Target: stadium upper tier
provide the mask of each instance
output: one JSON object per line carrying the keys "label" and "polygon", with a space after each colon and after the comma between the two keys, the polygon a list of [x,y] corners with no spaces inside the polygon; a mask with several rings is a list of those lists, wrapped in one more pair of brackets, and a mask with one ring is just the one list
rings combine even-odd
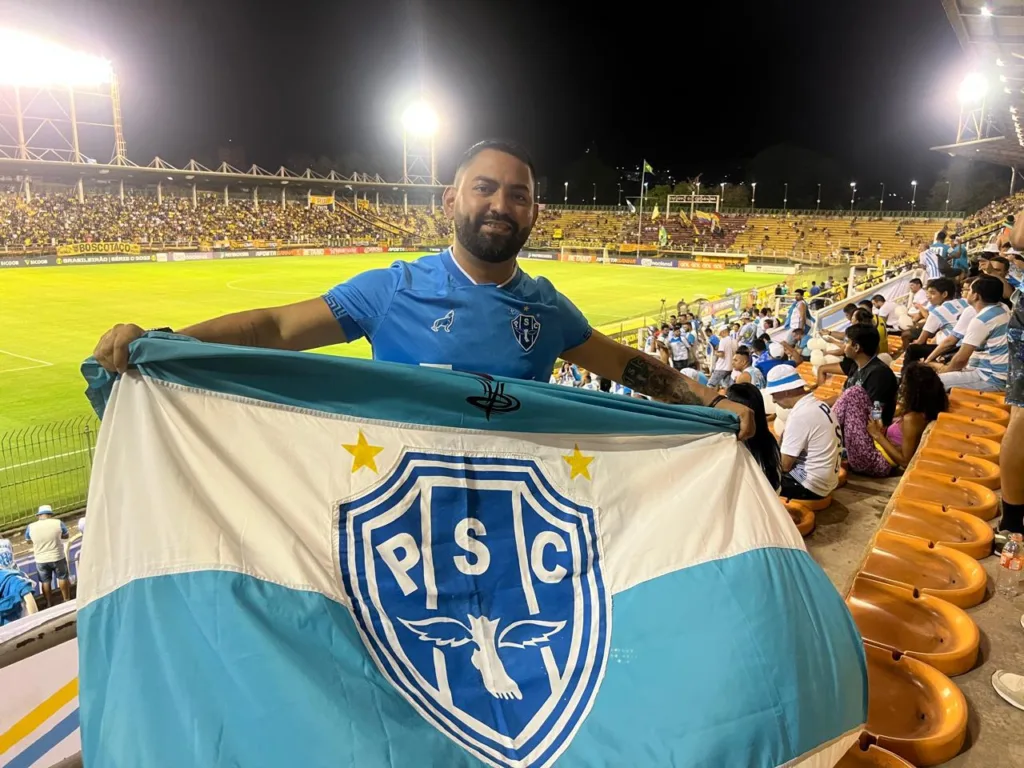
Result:
{"label": "stadium upper tier", "polygon": [[[80,202],[74,189],[52,187],[26,196],[10,185],[0,188],[0,249],[39,251],[68,243],[120,241],[136,243],[149,249],[197,247],[207,242],[263,240],[297,244],[440,245],[451,241],[452,227],[439,206],[384,204],[338,199],[334,206],[308,206],[304,199],[256,201],[246,196],[224,198],[221,193],[205,192],[155,195],[150,188],[126,189],[124,196],[107,191],[89,190]],[[636,214],[616,209],[569,209],[547,206],[542,209],[527,247],[572,247],[615,248],[620,244],[636,244],[639,224],[642,244],[673,251],[729,251],[820,260],[848,251],[891,258],[905,257],[930,242],[938,228],[963,229],[962,222],[931,219],[868,218],[864,217],[725,214],[716,218],[682,215],[677,210],[653,220],[646,212],[641,225]],[[1024,202],[1019,196],[992,204],[972,218],[972,224],[987,224]]]}

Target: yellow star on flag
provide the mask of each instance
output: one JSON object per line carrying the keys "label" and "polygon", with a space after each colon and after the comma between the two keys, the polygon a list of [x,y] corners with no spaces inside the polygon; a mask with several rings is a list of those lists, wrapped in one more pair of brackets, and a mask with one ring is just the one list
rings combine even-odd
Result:
{"label": "yellow star on flag", "polygon": [[574,444],[574,450],[572,454],[562,456],[563,460],[569,465],[571,471],[571,475],[570,479],[574,479],[578,476],[582,476],[588,480],[592,480],[589,470],[590,463],[594,460],[594,456],[586,456],[581,453],[579,449],[578,444]]}
{"label": "yellow star on flag", "polygon": [[364,467],[366,467],[378,474],[375,458],[384,448],[380,446],[375,446],[368,443],[361,429],[359,429],[358,438],[356,444],[342,444],[342,447],[351,454],[354,458],[352,469],[352,474]]}

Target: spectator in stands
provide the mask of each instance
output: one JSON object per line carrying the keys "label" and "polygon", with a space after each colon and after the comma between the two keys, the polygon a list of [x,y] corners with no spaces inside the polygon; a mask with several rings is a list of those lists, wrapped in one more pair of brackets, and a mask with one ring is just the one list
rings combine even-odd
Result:
{"label": "spectator in stands", "polygon": [[733,356],[732,363],[733,369],[731,375],[732,382],[742,384],[752,384],[759,389],[764,388],[764,376],[752,363],[752,352],[746,345],[740,345]]}
{"label": "spectator in stands", "polygon": [[813,297],[814,297],[821,293],[823,289],[818,285],[816,281],[812,281],[809,293]]}
{"label": "spectator in stands", "polygon": [[882,294],[877,294],[872,297],[873,312],[886,326],[887,333],[899,333],[900,331],[898,320],[897,306],[894,302],[890,301]]}
{"label": "spectator in stands", "polygon": [[[867,423],[867,432],[873,442],[870,448],[877,452],[886,466],[904,468],[908,467],[919,446],[924,432],[928,425],[938,418],[938,414],[948,410],[948,397],[940,379],[933,369],[921,363],[914,363],[904,368],[900,386],[896,418],[888,427],[880,421],[872,420]],[[859,458],[855,465],[850,445],[852,432],[838,416],[839,408],[838,403],[834,411],[844,430],[844,438],[851,469],[861,472],[856,466],[863,463]],[[872,464],[879,470],[883,466],[876,461]],[[862,447],[868,449],[867,445],[862,442]]]}
{"label": "spectator in stands", "polygon": [[[924,359],[924,363],[943,362],[948,362],[961,342],[970,323],[976,315],[976,310],[967,303],[966,299],[960,299],[964,307],[961,311],[954,326],[941,337],[936,336],[937,342],[928,356]],[[964,282],[963,293],[966,294],[976,278],[969,278]],[[915,354],[911,359],[917,359]]]}
{"label": "spectator in stands", "polygon": [[946,388],[961,387],[986,391],[1006,391],[1009,362],[1007,338],[1007,329],[1010,313],[1002,302],[1003,282],[990,276],[981,276],[972,283],[967,300],[977,313],[967,329],[959,349],[947,365],[933,364]]}
{"label": "spectator in stands", "polygon": [[717,332],[719,342],[715,351],[715,358],[709,385],[713,388],[721,388],[730,380],[732,369],[732,363],[733,357],[739,345],[737,341],[729,332],[728,326],[722,325]]}
{"label": "spectator in stands", "polygon": [[[959,298],[955,282],[947,276],[928,281],[926,292],[929,306],[928,316],[919,335],[906,349],[905,364],[927,358],[936,351],[937,344],[952,332],[960,315],[968,306],[968,301]],[[930,343],[934,337],[936,344]]]}
{"label": "spectator in stands", "polygon": [[827,375],[840,373],[846,376],[842,398],[848,390],[856,386],[863,388],[870,398],[870,406],[879,412],[881,421],[886,425],[891,423],[895,412],[899,383],[894,373],[878,356],[879,336],[876,328],[862,323],[855,323],[847,328],[843,359],[839,363],[818,366],[818,385],[824,385]]}
{"label": "spectator in stands", "polygon": [[1010,272],[1010,262],[1005,256],[992,256],[988,261],[987,268],[983,271],[986,274],[1000,280],[1003,285],[1003,292],[1001,300],[1008,307],[1012,306],[1011,298],[1015,289],[1009,282]]}
{"label": "spectator in stands", "polygon": [[[1008,325],[1007,333],[1008,347],[1008,383],[1005,401],[1011,408],[1010,421],[1003,439],[1000,463],[1002,514],[998,527],[1002,535],[998,536],[1000,548],[1009,532],[1024,533],[1024,296],[1019,291],[1015,297],[1015,304]],[[1009,239],[1016,250],[1024,247],[1024,216],[1019,216]]]}
{"label": "spectator in stands", "polygon": [[32,596],[33,589],[32,581],[19,570],[14,559],[12,543],[8,539],[0,538],[0,627],[21,618],[26,607],[29,613],[35,613],[35,602]]}
{"label": "spectator in stands", "polygon": [[954,235],[951,240],[951,246],[947,255],[951,268],[961,270],[966,274],[969,270],[970,266],[967,247],[960,242],[959,236]]}
{"label": "spectator in stands", "polygon": [[795,299],[788,312],[786,320],[786,326],[790,331],[789,343],[797,347],[802,346],[803,338],[810,330],[809,310],[804,299],[804,289],[796,289],[794,293]]}
{"label": "spectator in stands", "polygon": [[[797,364],[787,353],[785,346],[779,342],[769,342],[767,345],[768,358],[766,360],[756,363],[756,367],[765,377],[766,381],[770,371],[776,367],[784,365],[795,367]],[[768,340],[767,334],[761,341]]]}
{"label": "spectator in stands", "polygon": [[680,371],[687,366],[690,358],[690,347],[686,338],[683,334],[680,326],[676,325],[668,333],[666,341],[672,365],[675,369]]}
{"label": "spectator in stands", "polygon": [[755,436],[744,444],[754,457],[772,488],[777,494],[782,490],[782,478],[781,451],[778,443],[768,426],[763,396],[760,390],[750,383],[736,383],[728,388],[726,395],[729,399],[748,407],[754,412]]}
{"label": "spectator in stands", "polygon": [[776,406],[792,410],[787,418],[781,446],[783,476],[781,496],[791,499],[817,500],[828,496],[838,485],[841,454],[839,429],[832,417],[830,406],[819,401],[807,390],[803,380],[795,369],[779,365],[768,373],[765,392],[771,395]]}
{"label": "spectator in stands", "polygon": [[947,236],[945,231],[939,231],[935,237],[935,241],[919,255],[919,263],[925,268],[927,279],[933,279],[940,277],[943,271],[948,265],[947,255],[949,250],[949,246],[945,242]]}
{"label": "spectator in stands", "polygon": [[53,606],[51,594],[51,580],[56,574],[59,589],[65,601],[70,600],[70,587],[68,565],[64,551],[63,540],[69,539],[69,532],[63,522],[53,516],[53,511],[51,505],[43,505],[38,508],[37,519],[26,528],[25,539],[31,543],[44,598],[49,608]]}

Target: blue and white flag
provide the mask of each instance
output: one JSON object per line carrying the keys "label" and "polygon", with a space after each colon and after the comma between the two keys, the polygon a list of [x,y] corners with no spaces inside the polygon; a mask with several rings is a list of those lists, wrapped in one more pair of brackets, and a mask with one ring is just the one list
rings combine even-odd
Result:
{"label": "blue and white flag", "polygon": [[83,367],[103,417],[89,497],[90,530],[81,561],[79,624],[82,741],[86,766],[106,766],[445,766],[832,766],[854,741],[866,718],[866,669],[860,637],[839,594],[809,555],[785,510],[736,434],[732,415],[701,408],[674,407],[595,392],[428,368],[204,344],[152,334],[131,346],[132,371],[113,382],[91,360]]}

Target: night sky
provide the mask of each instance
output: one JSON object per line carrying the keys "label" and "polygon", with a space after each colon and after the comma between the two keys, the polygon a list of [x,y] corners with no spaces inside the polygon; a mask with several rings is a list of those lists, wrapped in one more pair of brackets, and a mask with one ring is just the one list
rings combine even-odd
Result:
{"label": "night sky", "polygon": [[[455,158],[470,142],[495,135],[519,139],[535,154],[540,174],[560,187],[568,166],[590,147],[608,166],[636,165],[642,156],[677,179],[702,173],[705,182],[750,180],[750,160],[772,145],[787,144],[819,152],[865,188],[882,183],[909,196],[911,177],[927,184],[941,176],[945,159],[927,148],[954,140],[957,114],[955,88],[968,66],[938,0],[782,0],[753,2],[664,4],[481,0],[301,0],[270,2],[255,0],[0,0],[1,23],[110,57],[121,81],[126,137],[130,158],[145,163],[156,154],[180,165],[191,156],[208,162],[228,140],[245,148],[246,161],[272,169],[301,157],[358,157],[392,179],[400,163],[399,116],[404,105],[422,90],[443,115],[439,147],[442,180],[449,180]],[[781,180],[760,179],[758,204],[781,204]]]}

